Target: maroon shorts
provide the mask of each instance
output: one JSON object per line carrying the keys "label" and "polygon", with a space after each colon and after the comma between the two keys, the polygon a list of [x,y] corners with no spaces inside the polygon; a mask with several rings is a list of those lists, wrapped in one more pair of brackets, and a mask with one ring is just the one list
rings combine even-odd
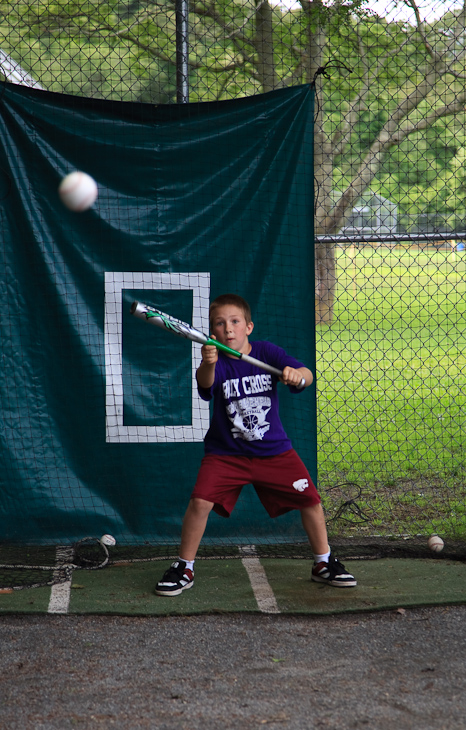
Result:
{"label": "maroon shorts", "polygon": [[252,484],[261,502],[271,517],[276,517],[294,509],[298,510],[321,503],[320,497],[304,464],[296,452],[292,449],[276,456],[255,458],[255,457],[207,455],[203,458],[191,498],[198,498],[214,503],[213,511],[222,516],[229,517],[238,499],[244,485]]}

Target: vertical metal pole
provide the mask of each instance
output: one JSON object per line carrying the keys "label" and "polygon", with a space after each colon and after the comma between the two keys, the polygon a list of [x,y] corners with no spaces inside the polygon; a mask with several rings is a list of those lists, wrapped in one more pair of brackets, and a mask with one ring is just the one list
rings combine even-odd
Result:
{"label": "vertical metal pole", "polygon": [[189,6],[189,0],[176,0],[175,6],[176,16],[176,73],[177,103],[189,103],[189,87],[188,83],[189,69],[189,50],[188,46],[189,36],[188,24]]}

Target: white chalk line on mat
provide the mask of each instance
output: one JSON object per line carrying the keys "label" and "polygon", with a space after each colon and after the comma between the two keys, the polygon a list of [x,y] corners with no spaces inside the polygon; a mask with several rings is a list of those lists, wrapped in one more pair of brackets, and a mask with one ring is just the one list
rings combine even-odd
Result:
{"label": "white chalk line on mat", "polygon": [[[242,556],[242,563],[248,575],[259,610],[264,613],[275,614],[280,613],[275,597],[266,575],[264,568],[256,554],[255,545],[238,546]],[[52,585],[48,607],[48,614],[67,614],[69,609],[71,594],[72,579]],[[57,565],[62,566],[64,562],[72,562],[73,549],[66,547],[57,547],[56,554]]]}
{"label": "white chalk line on mat", "polygon": [[251,585],[260,612],[277,614],[280,613],[274,594],[268,580],[264,569],[258,557],[255,555],[256,551],[254,545],[238,546],[242,556],[242,563],[248,574]]}
{"label": "white chalk line on mat", "polygon": [[[53,614],[68,614],[71,592],[72,579],[70,577],[70,580],[52,585],[48,608],[48,613]],[[64,562],[71,562],[73,558],[73,547],[62,547],[64,546],[56,548],[56,559],[57,565],[63,565]]]}

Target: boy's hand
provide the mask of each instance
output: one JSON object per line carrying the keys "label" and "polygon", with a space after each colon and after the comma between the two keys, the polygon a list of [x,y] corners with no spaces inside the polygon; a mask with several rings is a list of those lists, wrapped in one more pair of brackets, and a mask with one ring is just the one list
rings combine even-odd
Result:
{"label": "boy's hand", "polygon": [[[218,360],[218,350],[215,346],[209,345],[203,345],[201,349],[201,353],[203,362],[207,365],[214,365]],[[216,336],[211,336],[211,339],[216,339]]]}
{"label": "boy's hand", "polygon": [[[312,383],[312,373],[306,368],[295,369],[289,366],[286,366],[283,371],[282,375],[280,379],[285,385],[297,387],[305,387]],[[302,386],[303,379],[306,385]]]}
{"label": "boy's hand", "polygon": [[215,378],[215,367],[218,360],[218,350],[215,346],[209,345],[203,345],[201,349],[202,361],[196,372],[197,383],[203,388],[208,389],[213,385]]}

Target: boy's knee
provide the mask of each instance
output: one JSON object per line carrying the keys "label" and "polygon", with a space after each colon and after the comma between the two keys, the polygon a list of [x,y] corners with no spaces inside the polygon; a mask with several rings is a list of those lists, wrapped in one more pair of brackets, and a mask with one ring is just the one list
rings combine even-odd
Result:
{"label": "boy's knee", "polygon": [[201,498],[193,497],[190,502],[190,508],[195,512],[201,515],[207,514],[213,509],[214,503],[205,500]]}

